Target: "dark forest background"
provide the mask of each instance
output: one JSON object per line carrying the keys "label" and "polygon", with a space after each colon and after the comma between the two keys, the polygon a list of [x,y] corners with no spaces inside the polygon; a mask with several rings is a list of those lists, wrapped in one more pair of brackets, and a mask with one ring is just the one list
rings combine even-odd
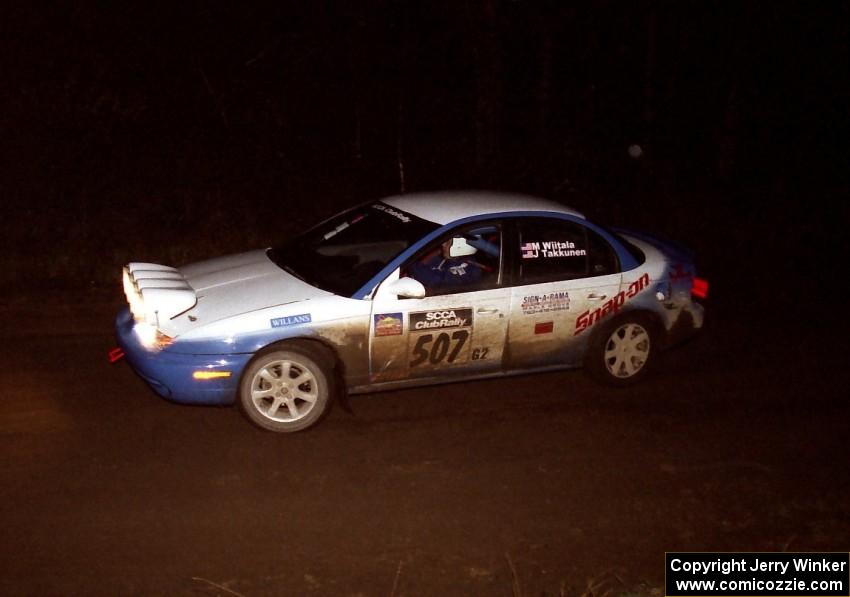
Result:
{"label": "dark forest background", "polygon": [[694,245],[708,271],[751,266],[754,259],[812,273],[811,260],[829,261],[846,249],[850,86],[848,82],[848,2],[566,2],[518,0],[386,1],[367,2],[82,2],[5,4],[1,10],[0,181],[3,238],[0,283],[7,287],[117,287],[121,264],[133,259],[173,264],[272,244],[333,212],[360,201],[404,191],[463,188],[499,189],[549,196],[606,223],[643,227]]}

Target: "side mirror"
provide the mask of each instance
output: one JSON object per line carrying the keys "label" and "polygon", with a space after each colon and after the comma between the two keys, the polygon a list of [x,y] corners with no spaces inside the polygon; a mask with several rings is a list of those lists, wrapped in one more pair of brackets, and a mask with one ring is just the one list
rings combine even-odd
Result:
{"label": "side mirror", "polygon": [[425,287],[418,281],[413,278],[407,277],[402,277],[389,283],[386,288],[386,292],[405,298],[421,298],[425,297],[426,293]]}
{"label": "side mirror", "polygon": [[463,237],[453,237],[451,243],[449,253],[450,257],[459,257],[473,255],[477,252],[477,249],[469,244]]}

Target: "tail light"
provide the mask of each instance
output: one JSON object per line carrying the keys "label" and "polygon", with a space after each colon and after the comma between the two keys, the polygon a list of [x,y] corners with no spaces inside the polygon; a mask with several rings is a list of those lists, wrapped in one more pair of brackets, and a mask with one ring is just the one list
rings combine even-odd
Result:
{"label": "tail light", "polygon": [[709,287],[708,281],[702,278],[694,277],[692,283],[691,294],[696,297],[704,299],[707,298],[708,291]]}

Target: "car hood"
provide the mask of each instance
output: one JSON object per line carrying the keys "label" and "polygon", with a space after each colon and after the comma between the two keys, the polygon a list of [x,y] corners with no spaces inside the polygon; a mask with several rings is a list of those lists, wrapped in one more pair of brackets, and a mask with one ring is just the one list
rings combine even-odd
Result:
{"label": "car hood", "polygon": [[173,320],[169,326],[170,331],[178,335],[196,327],[248,312],[332,295],[308,284],[276,266],[268,257],[264,249],[251,252],[217,258],[187,265],[177,269],[196,293],[197,302],[193,308]]}

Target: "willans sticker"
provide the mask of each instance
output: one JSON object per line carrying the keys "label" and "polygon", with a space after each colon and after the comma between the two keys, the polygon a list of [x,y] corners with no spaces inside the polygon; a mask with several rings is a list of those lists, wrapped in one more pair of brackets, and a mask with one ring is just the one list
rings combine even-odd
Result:
{"label": "willans sticker", "polygon": [[272,328],[285,327],[312,322],[311,321],[311,314],[302,314],[283,317],[279,318],[271,319],[270,322]]}
{"label": "willans sticker", "polygon": [[577,249],[574,242],[569,241],[544,241],[540,242],[528,242],[521,245],[522,259],[573,257],[586,256],[587,254],[586,249]]}

